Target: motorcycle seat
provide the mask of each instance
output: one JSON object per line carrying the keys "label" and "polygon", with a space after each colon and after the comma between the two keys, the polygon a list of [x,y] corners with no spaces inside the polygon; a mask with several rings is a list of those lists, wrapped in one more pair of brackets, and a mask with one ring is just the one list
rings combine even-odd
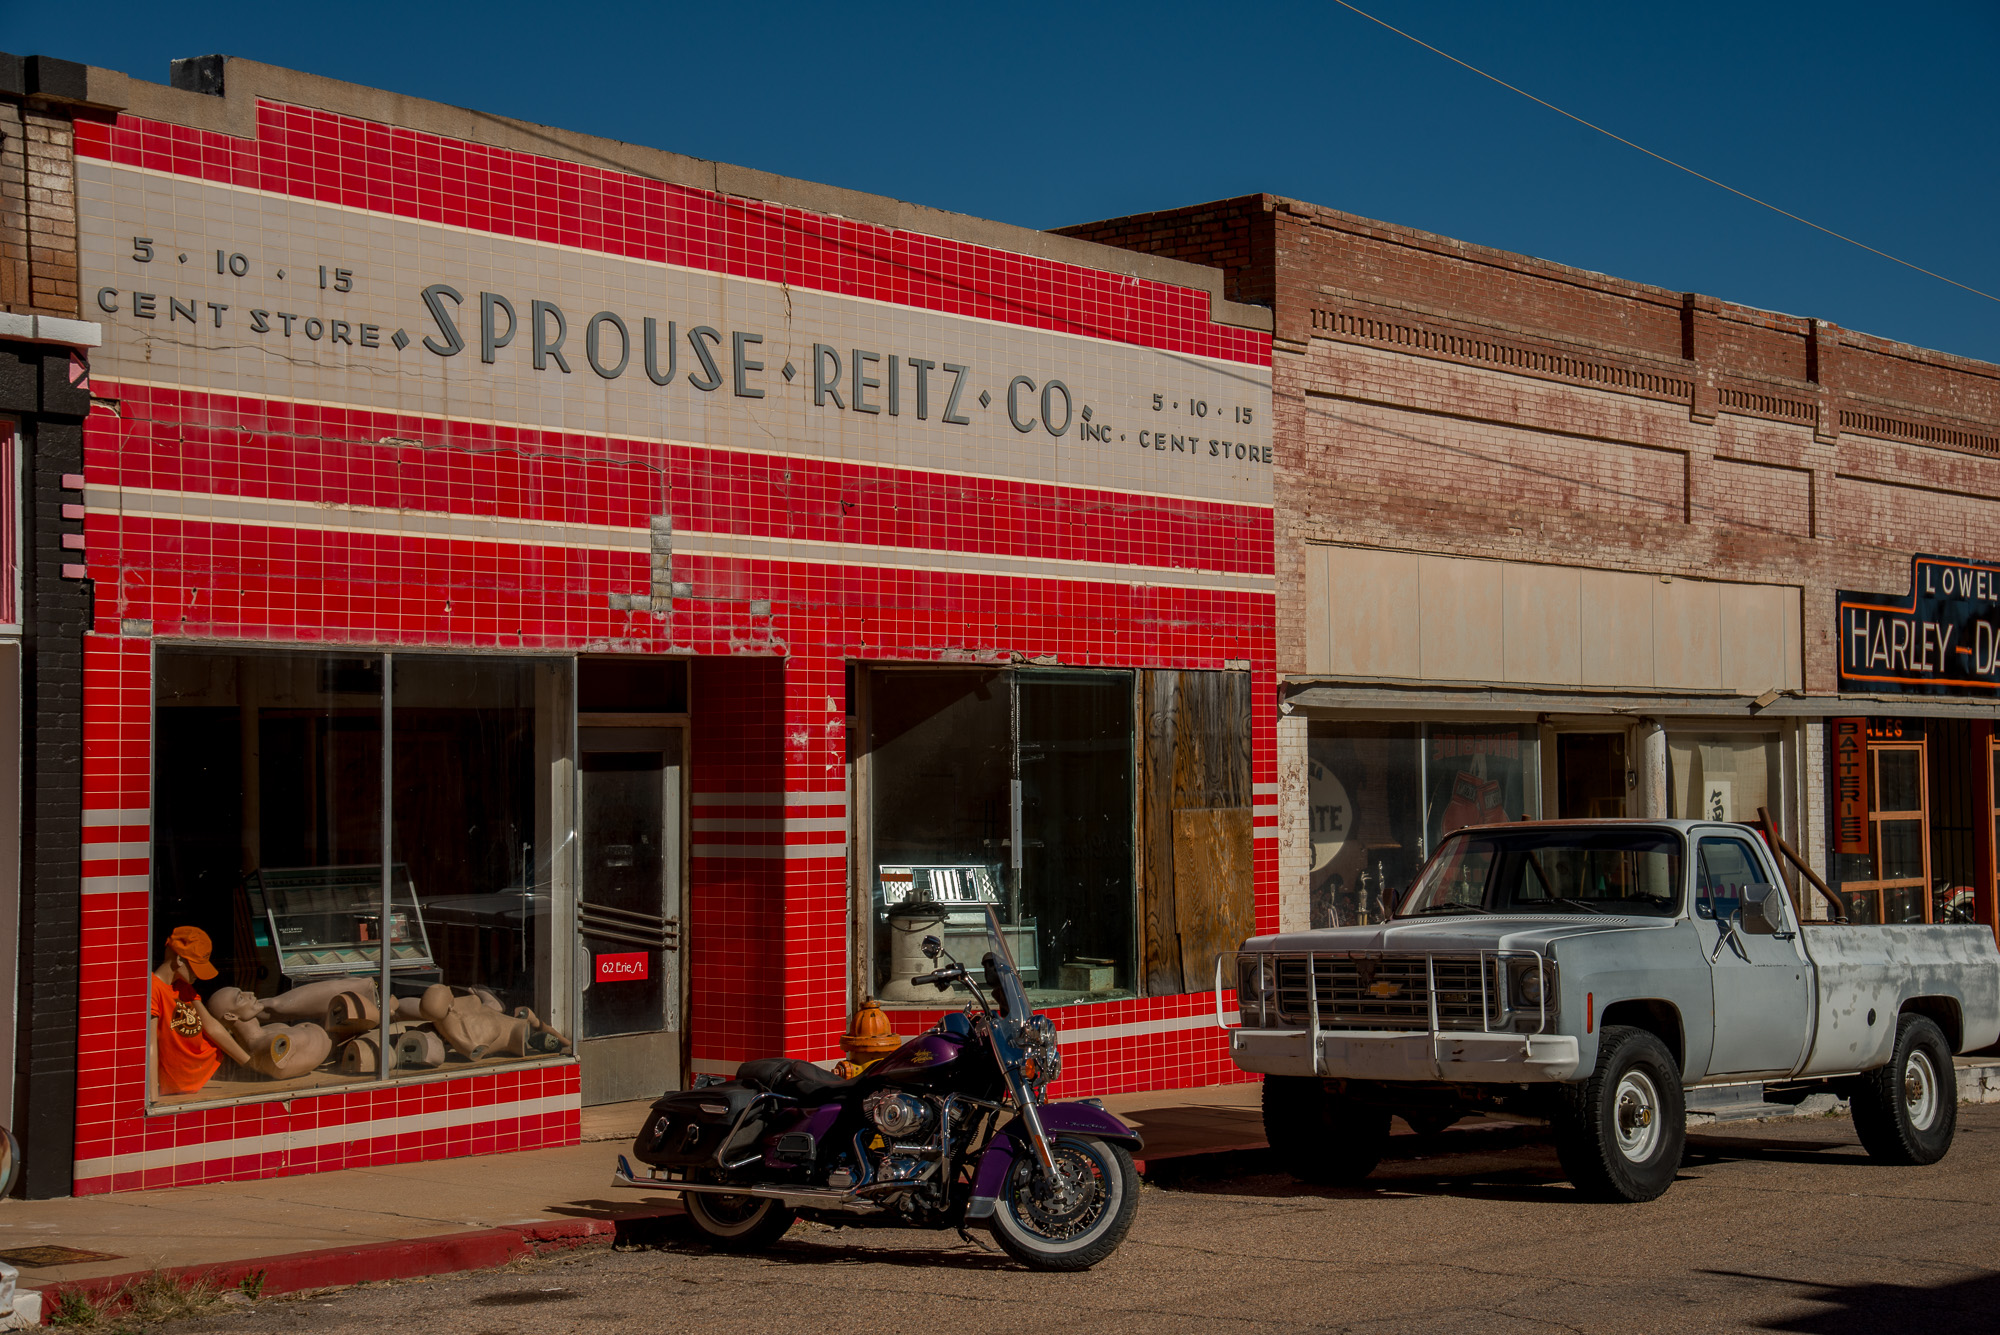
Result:
{"label": "motorcycle seat", "polygon": [[741,1063],[735,1078],[746,1085],[807,1104],[825,1103],[843,1094],[857,1082],[843,1079],[808,1061],[786,1058],[763,1058]]}

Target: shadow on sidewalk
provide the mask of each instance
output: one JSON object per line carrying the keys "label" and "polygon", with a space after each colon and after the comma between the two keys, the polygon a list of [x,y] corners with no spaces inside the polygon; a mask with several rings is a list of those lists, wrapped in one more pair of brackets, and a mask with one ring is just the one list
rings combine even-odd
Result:
{"label": "shadow on sidewalk", "polygon": [[1734,1271],[1708,1270],[1699,1273],[1789,1288],[1800,1302],[1824,1304],[1824,1310],[1757,1323],[1761,1329],[1810,1335],[1874,1335],[1878,1332],[1906,1329],[1922,1330],[1928,1335],[1982,1335],[1995,1329],[1995,1311],[2000,1305],[2000,1274],[1989,1273],[1934,1286],[1885,1283],[1841,1284],[1783,1276]]}

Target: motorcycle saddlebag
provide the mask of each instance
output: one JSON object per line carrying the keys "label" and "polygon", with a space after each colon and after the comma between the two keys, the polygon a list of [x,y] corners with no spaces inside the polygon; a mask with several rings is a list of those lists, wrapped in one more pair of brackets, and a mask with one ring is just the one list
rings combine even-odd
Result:
{"label": "motorcycle saddlebag", "polygon": [[[760,1091],[732,1081],[694,1090],[668,1093],[653,1104],[634,1144],[634,1156],[653,1167],[685,1170],[715,1167],[718,1149]],[[766,1128],[761,1111],[745,1122],[735,1137],[729,1157],[741,1157],[753,1149]]]}

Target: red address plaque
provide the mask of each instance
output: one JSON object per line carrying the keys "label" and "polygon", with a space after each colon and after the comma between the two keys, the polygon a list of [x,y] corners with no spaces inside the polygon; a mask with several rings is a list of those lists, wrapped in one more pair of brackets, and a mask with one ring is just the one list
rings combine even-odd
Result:
{"label": "red address plaque", "polygon": [[649,978],[650,952],[637,952],[613,954],[601,954],[596,956],[596,982],[606,982],[644,980]]}

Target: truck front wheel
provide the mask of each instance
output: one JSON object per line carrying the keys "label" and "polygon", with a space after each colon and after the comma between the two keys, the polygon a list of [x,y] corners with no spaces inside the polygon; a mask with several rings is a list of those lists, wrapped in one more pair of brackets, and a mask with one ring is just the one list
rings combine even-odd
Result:
{"label": "truck front wheel", "polygon": [[1596,1069],[1586,1081],[1567,1087],[1555,1124],[1558,1154],[1567,1175],[1585,1197],[1602,1201],[1641,1202],[1658,1198],[1672,1183],[1680,1165],[1685,1143],[1685,1104],[1678,1065],[1661,1041],[1650,1032],[1625,1026],[1607,1026],[1601,1031]]}
{"label": "truck front wheel", "polygon": [[1941,1030],[1931,1019],[1907,1012],[1899,1018],[1896,1043],[1890,1063],[1861,1077],[1850,1101],[1853,1124],[1864,1149],[1878,1162],[1901,1165],[1926,1165],[1940,1161],[1948,1151],[1955,1133],[1957,1093],[1951,1050]]}
{"label": "truck front wheel", "polygon": [[1283,1167],[1301,1181],[1316,1185],[1345,1186],[1359,1183],[1374,1170],[1388,1147],[1391,1112],[1329,1093],[1320,1079],[1267,1075],[1262,1092],[1262,1109],[1267,1141]]}

